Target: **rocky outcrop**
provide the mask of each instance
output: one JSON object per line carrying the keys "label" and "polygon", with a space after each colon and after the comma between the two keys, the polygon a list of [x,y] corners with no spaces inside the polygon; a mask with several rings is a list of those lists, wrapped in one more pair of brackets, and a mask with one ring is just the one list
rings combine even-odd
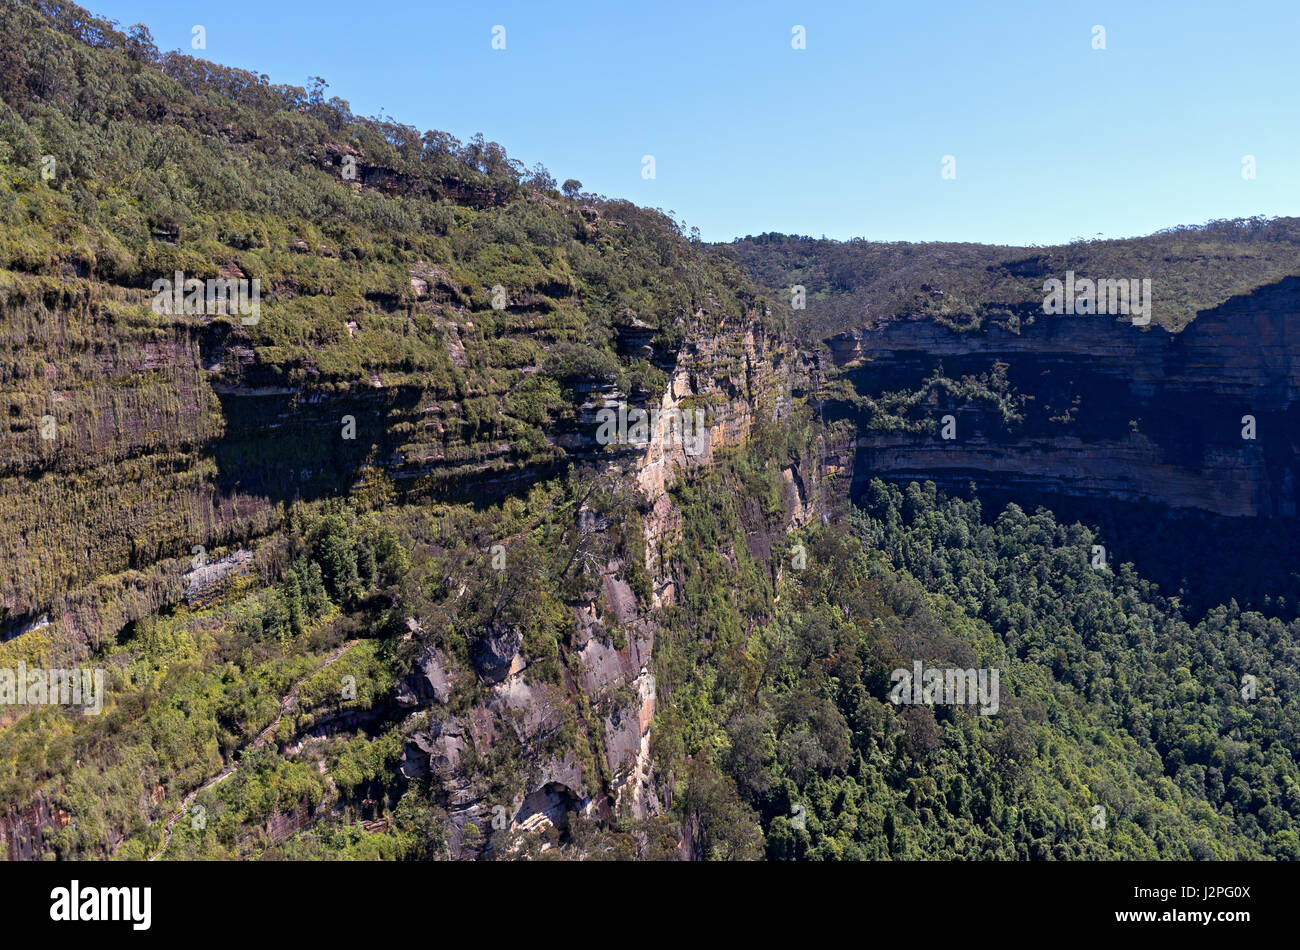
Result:
{"label": "rocky outcrop", "polygon": [[241,577],[247,576],[253,566],[253,553],[246,550],[238,550],[209,564],[203,563],[198,565],[185,575],[185,595],[187,604],[192,607],[201,607],[209,602]]}
{"label": "rocky outcrop", "polygon": [[449,701],[452,690],[452,682],[448,672],[449,660],[433,646],[426,646],[416,662],[414,671],[399,685],[396,700],[400,706],[409,708],[424,704],[444,705]]}
{"label": "rocky outcrop", "polygon": [[[673,603],[675,595],[675,581],[657,561],[657,551],[676,537],[680,524],[667,490],[680,474],[711,465],[718,447],[739,445],[749,437],[760,419],[777,421],[790,412],[797,362],[789,340],[771,337],[760,328],[751,313],[749,323],[733,336],[715,337],[688,344],[674,367],[659,403],[658,423],[632,472],[649,510],[644,521],[648,569],[655,579],[654,606]],[[705,427],[695,444],[678,436],[672,426],[675,412],[692,419],[703,406]]]}
{"label": "rocky outcrop", "polygon": [[508,677],[522,671],[525,664],[519,652],[522,644],[522,636],[518,630],[502,627],[491,627],[480,635],[471,645],[471,658],[477,673],[484,682],[493,684],[500,683]]}
{"label": "rocky outcrop", "polygon": [[[658,404],[658,423],[652,431],[643,455],[636,461],[635,474],[638,485],[648,498],[655,499],[670,485],[676,473],[710,465],[716,448],[745,442],[760,417],[775,421],[788,412],[791,402],[791,370],[793,354],[789,341],[771,337],[752,321],[736,332],[687,343],[673,367],[668,384]],[[675,413],[681,413],[693,421],[697,409],[704,409],[705,429],[698,445],[675,430]]]}

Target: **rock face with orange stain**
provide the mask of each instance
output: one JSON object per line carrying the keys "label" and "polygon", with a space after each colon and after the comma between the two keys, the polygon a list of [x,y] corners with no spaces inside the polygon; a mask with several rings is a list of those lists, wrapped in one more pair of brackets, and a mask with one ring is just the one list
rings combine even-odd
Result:
{"label": "rock face with orange stain", "polygon": [[[615,447],[603,457],[625,475],[640,497],[647,572],[653,581],[648,601],[633,591],[627,565],[616,559],[597,567],[589,602],[574,606],[575,627],[567,645],[561,684],[535,678],[521,652],[520,638],[508,629],[486,630],[469,651],[469,663],[454,669],[451,659],[427,648],[398,694],[398,703],[428,720],[406,743],[401,768],[405,776],[429,781],[448,806],[448,845],[457,858],[482,853],[492,829],[532,833],[550,828],[563,832],[575,815],[603,815],[624,807],[639,819],[664,813],[664,796],[651,767],[650,744],[656,710],[656,681],[651,667],[656,631],[654,608],[674,601],[677,579],[655,558],[660,545],[677,537],[681,520],[669,490],[676,481],[708,469],[720,447],[740,445],[752,436],[760,420],[780,420],[789,412],[798,365],[789,340],[767,335],[753,311],[712,334],[690,339],[674,354],[659,354],[670,381],[657,406],[657,424],[642,444]],[[508,799],[496,801],[467,774],[466,763],[514,746],[528,765],[526,779]],[[782,475],[786,508],[785,528],[808,519],[816,509],[814,476],[791,466]],[[570,452],[600,457],[594,410],[572,433]],[[475,681],[483,696],[465,712],[453,713],[448,691],[430,685]],[[704,427],[685,434],[699,440],[691,445],[670,429],[675,411],[693,416],[697,408],[703,411]],[[555,741],[561,733],[575,728],[591,757],[574,756],[574,746]],[[589,388],[593,407],[619,396],[594,382]],[[591,529],[603,533],[611,527],[597,518]]]}

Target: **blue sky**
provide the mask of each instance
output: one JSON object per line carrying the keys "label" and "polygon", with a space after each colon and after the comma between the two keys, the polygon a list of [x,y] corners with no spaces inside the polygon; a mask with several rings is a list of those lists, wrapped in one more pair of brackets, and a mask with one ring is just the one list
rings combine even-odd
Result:
{"label": "blue sky", "polygon": [[[803,2],[497,3],[339,2],[335,0],[80,0],[99,16],[149,26],[160,49],[190,49],[192,25],[206,28],[206,59],[267,73],[273,81],[301,85],[318,74],[361,115],[384,113],[420,129],[444,129],[464,140],[479,131],[529,166],[540,160],[560,180],[576,177],[590,190],[670,211],[714,241],[770,230],[842,238],[1050,243],[1100,235],[1117,238],[1222,217],[1300,214],[1300,0],[1257,0],[1249,3],[1153,2]],[[806,50],[791,49],[792,27],[806,30]],[[492,28],[505,26],[506,49],[492,50]],[[642,156],[654,155],[656,178],[642,178]],[[940,177],[945,155],[955,157],[956,179]],[[1092,49],[1096,25],[1105,26],[1105,50]],[[1256,179],[1241,175],[1245,155],[1255,158]]]}

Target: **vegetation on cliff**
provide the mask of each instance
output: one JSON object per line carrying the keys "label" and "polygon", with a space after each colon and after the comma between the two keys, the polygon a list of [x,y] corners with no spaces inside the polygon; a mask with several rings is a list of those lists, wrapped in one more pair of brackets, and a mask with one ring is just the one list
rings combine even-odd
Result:
{"label": "vegetation on cliff", "polygon": [[[686,333],[707,333],[727,315],[750,314],[779,331],[785,309],[763,297],[736,263],[705,256],[665,214],[572,189],[563,195],[542,166],[527,171],[498,145],[356,116],[318,80],[308,88],[273,85],[259,75],[155,49],[144,26],[123,31],[68,2],[4,0],[0,55],[0,401],[6,405],[0,478],[0,630],[21,626],[99,578],[267,533],[294,499],[347,494],[371,468],[401,474],[393,489],[418,496],[470,477],[499,479],[565,461],[562,433],[575,429],[590,391],[652,401]],[[179,272],[188,278],[259,281],[260,314],[155,313],[153,285]],[[355,420],[354,438],[341,437],[346,416]]]}

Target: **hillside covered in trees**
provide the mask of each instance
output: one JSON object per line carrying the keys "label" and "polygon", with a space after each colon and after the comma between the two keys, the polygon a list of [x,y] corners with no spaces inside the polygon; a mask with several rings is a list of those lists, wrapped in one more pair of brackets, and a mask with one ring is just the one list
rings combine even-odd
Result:
{"label": "hillside covered in trees", "polygon": [[1064,279],[1068,270],[1086,279],[1151,279],[1152,323],[1176,331],[1193,321],[1197,312],[1300,271],[1300,220],[1292,218],[1252,218],[1175,227],[1141,238],[1082,240],[1059,246],[1010,247],[967,243],[838,241],[771,232],[739,239],[720,248],[734,252],[764,286],[781,290],[788,301],[794,285],[805,287],[805,306],[794,315],[800,337],[811,342],[901,315],[920,315],[958,327],[974,329],[988,321],[1042,314],[1045,279]]}

